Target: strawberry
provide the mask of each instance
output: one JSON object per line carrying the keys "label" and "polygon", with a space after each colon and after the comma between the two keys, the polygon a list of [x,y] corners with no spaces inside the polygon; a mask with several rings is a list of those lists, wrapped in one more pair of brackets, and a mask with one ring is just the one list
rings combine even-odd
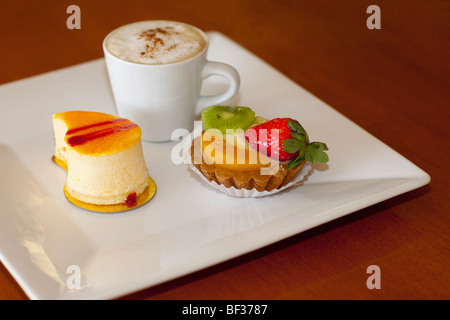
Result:
{"label": "strawberry", "polygon": [[273,159],[280,161],[285,161],[290,160],[299,155],[299,151],[292,153],[286,152],[283,148],[282,141],[292,138],[290,134],[292,131],[288,126],[288,121],[297,121],[290,118],[276,118],[255,126],[249,129],[245,132],[245,136],[251,146],[255,149]]}
{"label": "strawberry", "polygon": [[289,118],[276,118],[252,127],[245,132],[245,136],[251,147],[273,159],[280,161],[289,161],[289,168],[295,167],[304,159],[311,162],[315,161],[322,162],[328,162],[328,157],[325,152],[328,148],[325,143],[319,142],[309,142],[309,137],[304,129],[297,120]]}

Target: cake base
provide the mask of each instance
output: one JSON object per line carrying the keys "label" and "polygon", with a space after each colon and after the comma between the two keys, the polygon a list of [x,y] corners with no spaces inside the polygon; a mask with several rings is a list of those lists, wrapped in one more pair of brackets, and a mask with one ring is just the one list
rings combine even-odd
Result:
{"label": "cake base", "polygon": [[145,204],[152,199],[155,194],[157,189],[156,184],[152,178],[148,175],[148,185],[144,191],[144,192],[137,196],[135,201],[131,205],[126,203],[115,204],[107,205],[99,205],[87,203],[81,201],[74,198],[70,195],[65,186],[64,191],[66,197],[70,202],[78,207],[82,208],[86,210],[105,213],[113,213],[125,211],[137,208]]}
{"label": "cake base", "polygon": [[67,172],[68,170],[68,168],[65,162],[60,160],[60,159],[53,155],[52,157],[52,161],[61,167]]}

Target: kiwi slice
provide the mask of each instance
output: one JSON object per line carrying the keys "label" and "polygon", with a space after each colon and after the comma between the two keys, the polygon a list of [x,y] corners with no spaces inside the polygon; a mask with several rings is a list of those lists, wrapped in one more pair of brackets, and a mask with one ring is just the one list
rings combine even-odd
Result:
{"label": "kiwi slice", "polygon": [[220,106],[212,106],[207,108],[202,112],[201,117],[203,128],[203,130],[206,130],[214,128],[220,130],[224,134],[226,133],[226,129],[243,129],[244,131],[249,128],[255,119],[255,113],[251,109],[247,107],[237,106]]}

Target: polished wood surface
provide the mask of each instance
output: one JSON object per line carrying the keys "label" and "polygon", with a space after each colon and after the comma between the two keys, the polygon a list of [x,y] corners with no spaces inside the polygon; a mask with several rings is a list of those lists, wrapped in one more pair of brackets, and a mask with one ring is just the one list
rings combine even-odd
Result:
{"label": "polished wood surface", "polygon": [[[187,22],[206,30],[220,31],[266,61],[430,174],[430,184],[235,259],[172,281],[128,295],[123,299],[450,299],[450,211],[448,197],[449,191],[449,91],[450,85],[449,62],[450,2],[434,0],[315,1],[291,0],[219,0],[141,1],[83,0],[67,1],[1,0],[0,5],[0,84],[102,57],[101,41],[109,31],[123,24],[144,19],[169,19]],[[28,299],[4,266],[0,264],[0,299]],[[76,3],[81,9],[81,29],[70,30],[66,27],[67,7]],[[366,25],[368,5],[377,4],[381,10],[381,29],[369,30]],[[366,268],[371,265],[379,265],[381,273],[381,289],[368,290]],[[0,106],[4,115],[9,106]]]}

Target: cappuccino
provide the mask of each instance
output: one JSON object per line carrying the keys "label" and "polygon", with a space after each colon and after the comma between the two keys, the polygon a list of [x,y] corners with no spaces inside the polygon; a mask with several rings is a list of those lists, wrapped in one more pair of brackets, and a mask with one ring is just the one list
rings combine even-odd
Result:
{"label": "cappuccino", "polygon": [[186,60],[195,56],[202,52],[207,47],[207,41],[203,33],[194,27],[180,22],[164,21],[143,21],[124,26],[112,32],[107,38],[105,44],[107,50],[115,56],[123,60],[135,63],[157,65],[174,63]]}

